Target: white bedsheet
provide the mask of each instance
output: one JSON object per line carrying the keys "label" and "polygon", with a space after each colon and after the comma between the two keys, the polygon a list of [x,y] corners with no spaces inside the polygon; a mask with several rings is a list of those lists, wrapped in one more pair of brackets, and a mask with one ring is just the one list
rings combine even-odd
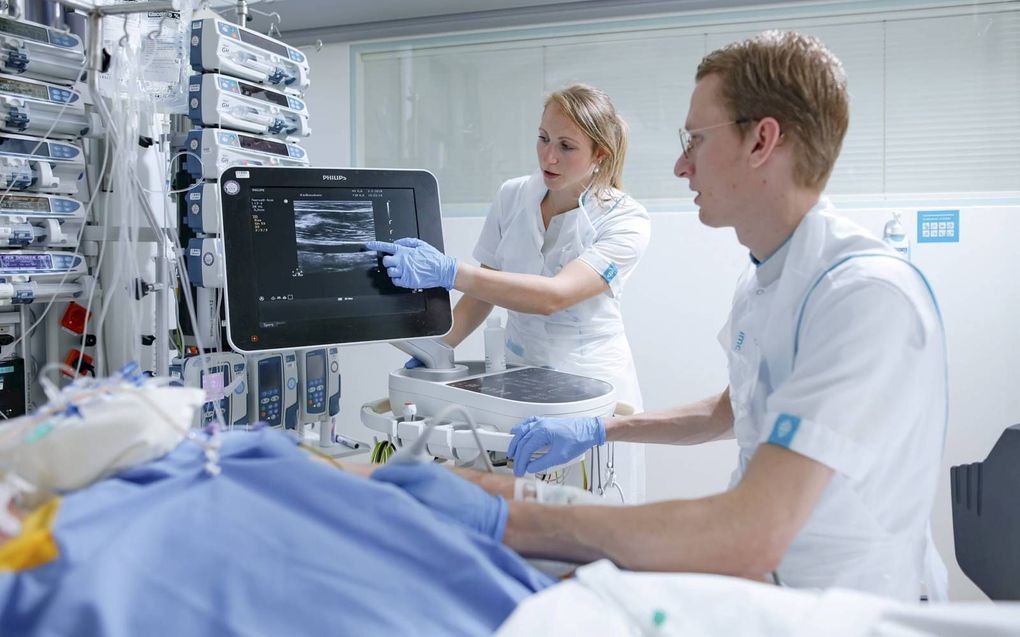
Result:
{"label": "white bedsheet", "polygon": [[778,635],[835,637],[932,635],[960,637],[1020,635],[1020,603],[960,603],[913,605],[849,590],[804,591],[718,575],[638,573],[621,571],[605,559],[578,569],[575,579],[558,584],[523,601],[496,634],[502,637],[533,637],[540,634],[553,634],[559,637],[605,635],[683,635],[687,637],[729,635]]}

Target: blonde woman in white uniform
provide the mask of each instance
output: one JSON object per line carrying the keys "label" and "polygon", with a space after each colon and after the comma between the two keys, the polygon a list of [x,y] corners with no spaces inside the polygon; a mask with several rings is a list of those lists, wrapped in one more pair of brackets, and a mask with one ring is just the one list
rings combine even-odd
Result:
{"label": "blonde woman in white uniform", "polygon": [[[485,321],[495,305],[508,309],[506,352],[509,363],[544,366],[605,380],[615,385],[618,399],[641,411],[642,399],[619,305],[624,285],[649,243],[650,225],[646,209],[620,189],[627,139],[627,126],[603,91],[584,85],[574,85],[551,94],[545,102],[536,145],[539,173],[506,181],[497,192],[473,254],[480,267],[458,261],[415,239],[401,239],[394,243],[371,242],[366,248],[391,253],[383,262],[396,285],[415,288],[446,286],[465,293],[455,309],[453,330],[442,340],[454,347]],[[642,501],[644,493],[643,445],[617,442],[613,460],[627,502]],[[549,467],[520,461],[514,471],[541,471]]]}

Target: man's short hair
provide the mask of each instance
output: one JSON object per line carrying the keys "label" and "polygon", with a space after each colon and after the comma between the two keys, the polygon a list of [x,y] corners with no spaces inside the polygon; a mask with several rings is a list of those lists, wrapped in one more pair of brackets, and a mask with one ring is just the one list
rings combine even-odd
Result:
{"label": "man's short hair", "polygon": [[[754,121],[773,116],[779,123],[785,140],[795,145],[796,159],[793,177],[796,185],[820,190],[824,189],[840,151],[848,125],[849,111],[845,72],[840,61],[816,38],[793,32],[767,31],[750,39],[728,45],[705,56],[697,69],[696,80],[711,74],[720,77],[722,97],[733,118]],[[748,129],[746,123],[740,130],[744,135]]]}

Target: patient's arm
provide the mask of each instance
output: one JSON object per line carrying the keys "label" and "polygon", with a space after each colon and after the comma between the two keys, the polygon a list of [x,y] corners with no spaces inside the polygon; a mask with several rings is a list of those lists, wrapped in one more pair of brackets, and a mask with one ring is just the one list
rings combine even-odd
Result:
{"label": "patient's arm", "polygon": [[776,569],[788,547],[808,518],[834,471],[828,467],[782,447],[766,444],[759,447],[739,485],[724,493],[694,500],[676,500],[636,506],[582,506],[560,507],[517,501],[510,502],[504,542],[526,556],[585,562],[607,557],[624,568],[635,570],[708,572],[757,578]]}
{"label": "patient's arm", "polygon": [[[515,478],[511,475],[503,475],[487,473],[478,470],[449,467],[450,469],[461,477],[475,483],[491,494],[501,496],[508,500],[512,500],[514,493],[514,482]],[[344,471],[357,476],[367,478],[378,468],[383,465],[345,462],[324,458],[316,454],[309,454],[314,458],[324,461]]]}
{"label": "patient's arm", "polygon": [[504,497],[508,501],[513,500],[514,496],[514,488],[515,478],[511,475],[489,473],[471,469],[454,468],[453,471],[461,477],[475,483],[476,484],[492,495],[496,495]]}
{"label": "patient's arm", "polygon": [[307,448],[309,458],[329,465],[342,470],[353,475],[365,478],[368,478],[378,465],[361,463],[343,462],[330,457],[309,448]]}
{"label": "patient's arm", "polygon": [[371,474],[379,465],[360,463],[337,463],[344,471],[360,477],[368,478]]}

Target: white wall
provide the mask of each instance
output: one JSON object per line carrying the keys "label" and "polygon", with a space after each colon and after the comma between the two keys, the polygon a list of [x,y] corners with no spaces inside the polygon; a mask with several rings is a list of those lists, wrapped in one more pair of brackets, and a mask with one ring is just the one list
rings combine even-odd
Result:
{"label": "white wall", "polygon": [[[1014,258],[1020,207],[961,208],[960,244],[914,244],[914,261],[926,272],[939,298],[945,319],[950,353],[951,420],[933,523],[935,539],[949,567],[952,599],[983,599],[982,595],[959,570],[954,559],[948,480],[948,466],[982,460],[1005,427],[1020,422],[1020,394],[1017,390],[1019,338],[1014,318],[1020,311],[1020,286],[1016,286]],[[625,317],[647,409],[661,408],[706,396],[723,388],[726,382],[725,358],[714,338],[726,318],[736,276],[746,261],[746,253],[736,242],[732,232],[704,229],[692,212],[653,212],[653,240],[643,261],[629,284],[624,302]],[[333,44],[310,56],[314,81],[307,97],[315,133],[307,145],[315,165],[349,165],[349,46]],[[735,443],[728,441],[688,448],[649,446],[646,490],[650,499],[701,496],[724,488],[736,459]],[[364,402],[386,396],[386,374],[407,358],[389,345],[349,346],[342,351],[343,379],[341,430],[355,438],[366,439],[371,435],[359,424],[359,407]],[[444,219],[447,252],[468,259],[483,220],[478,217]],[[889,216],[887,209],[845,210],[854,219],[878,233]],[[480,358],[482,351],[480,334],[475,334],[458,349],[458,358]],[[928,200],[922,209],[952,208]],[[915,227],[912,209],[904,220],[908,229]],[[678,195],[687,191],[684,183],[677,181]]]}
{"label": "white wall", "polygon": [[350,166],[351,133],[350,128],[351,114],[350,67],[350,46],[346,44],[329,44],[316,51],[315,47],[300,47],[308,58],[310,67],[311,87],[305,96],[313,135],[300,143],[306,149],[313,165],[321,167],[335,167]]}

